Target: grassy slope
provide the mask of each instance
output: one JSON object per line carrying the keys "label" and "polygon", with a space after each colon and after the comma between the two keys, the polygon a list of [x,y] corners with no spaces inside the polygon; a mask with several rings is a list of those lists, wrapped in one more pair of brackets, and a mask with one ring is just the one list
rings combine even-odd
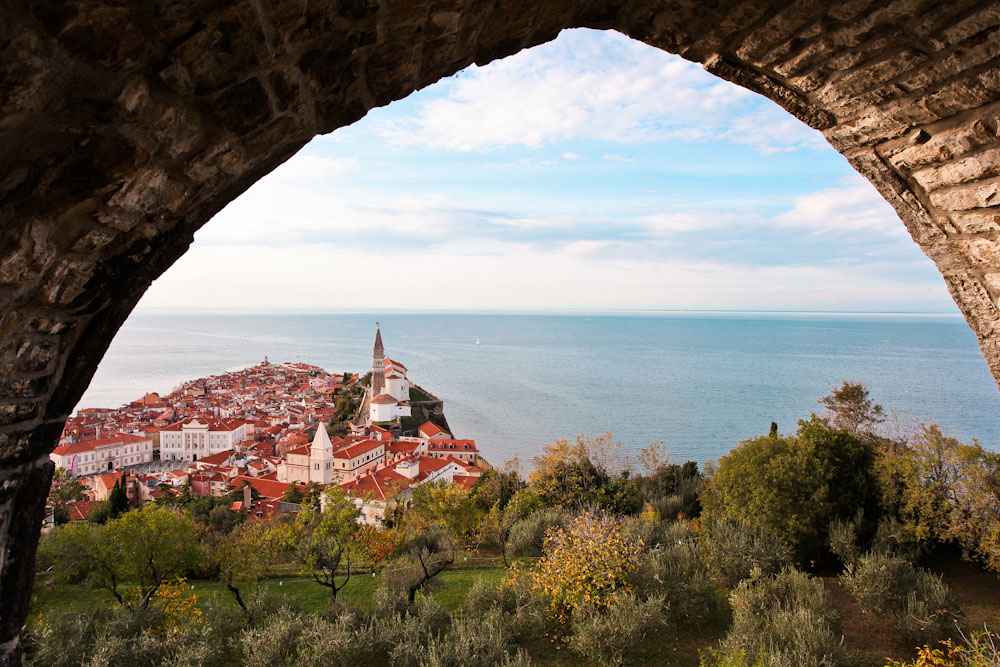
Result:
{"label": "grassy slope", "polygon": [[[824,581],[841,614],[845,644],[859,652],[868,666],[881,667],[887,657],[902,659],[912,657],[912,649],[901,645],[892,637],[887,623],[861,611],[842,589],[834,577]],[[936,568],[943,573],[946,581],[962,599],[966,615],[965,628],[980,630],[985,622],[991,629],[1000,628],[1000,579],[995,575],[977,570],[967,563],[952,563]],[[664,633],[645,638],[629,664],[673,667],[697,667],[699,650],[715,645],[725,635],[726,621],[721,619],[692,632],[678,634]],[[29,624],[34,624],[39,613],[46,614],[56,610],[85,610],[95,605],[110,605],[113,598],[105,591],[94,591],[83,585],[48,586],[39,580]],[[498,583],[507,570],[497,567],[466,567],[447,570],[440,575],[440,583],[434,596],[449,612],[458,609],[464,601],[468,590],[477,579],[484,578]],[[318,612],[325,609],[331,599],[328,589],[301,575],[267,580],[262,584],[272,590],[296,597],[308,608]],[[528,650],[537,664],[579,666],[579,658],[543,638],[534,637],[520,641],[519,645]],[[367,575],[355,575],[339,595],[340,599],[352,605],[368,607],[380,578]],[[217,581],[194,581],[194,591],[202,601],[214,598],[235,606],[231,595]]]}

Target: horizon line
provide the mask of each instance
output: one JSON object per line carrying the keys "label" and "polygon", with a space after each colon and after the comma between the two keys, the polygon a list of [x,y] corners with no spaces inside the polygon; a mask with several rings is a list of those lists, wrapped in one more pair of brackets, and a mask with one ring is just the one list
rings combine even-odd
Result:
{"label": "horizon line", "polygon": [[312,314],[345,314],[436,315],[572,315],[615,314],[629,315],[652,314],[750,314],[855,315],[920,315],[924,316],[963,317],[960,312],[926,311],[915,310],[901,311],[875,310],[818,310],[733,309],[651,308],[508,308],[486,309],[404,308],[340,308],[320,307],[314,308],[269,306],[253,307],[179,306],[138,306],[133,309],[132,314],[148,312],[192,312],[202,314],[245,314],[249,313]]}

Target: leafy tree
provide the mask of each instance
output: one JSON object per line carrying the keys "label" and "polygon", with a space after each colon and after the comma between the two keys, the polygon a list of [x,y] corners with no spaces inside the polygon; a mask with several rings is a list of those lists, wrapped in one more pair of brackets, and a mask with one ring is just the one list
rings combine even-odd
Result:
{"label": "leafy tree", "polygon": [[225,504],[217,504],[210,512],[208,516],[207,524],[214,533],[219,536],[226,536],[232,533],[235,528],[243,523],[246,518],[246,514],[233,511]]}
{"label": "leafy tree", "polygon": [[435,482],[421,485],[413,489],[410,506],[403,515],[405,523],[417,530],[436,524],[444,525],[456,538],[467,541],[474,538],[485,511],[480,508],[473,495],[456,485],[444,482]]}
{"label": "leafy tree", "polygon": [[248,598],[244,590],[247,585],[255,586],[270,573],[275,565],[288,550],[288,527],[279,522],[271,521],[252,521],[241,525],[238,532],[226,539],[220,540],[215,552],[215,558],[218,565],[220,581],[226,586],[245,615],[250,626],[255,623],[259,598]]}
{"label": "leafy tree", "polygon": [[516,471],[500,471],[493,468],[489,468],[484,471],[471,490],[471,496],[473,501],[479,509],[485,512],[489,510],[499,503],[501,511],[515,494],[525,486]]}
{"label": "leafy tree", "polygon": [[[357,518],[361,514],[339,486],[331,485],[325,489],[321,511],[306,509],[297,514],[295,526],[298,559],[310,570],[315,581],[331,590],[331,602],[336,600],[337,594],[350,580],[352,573],[352,557],[356,555],[357,546],[353,539],[358,530]],[[343,581],[338,582],[337,578],[342,565],[346,571]]]}
{"label": "leafy tree", "polygon": [[919,434],[907,445],[898,444],[883,451],[881,458],[881,471],[888,504],[895,513],[910,538],[926,546],[935,543],[954,541],[962,547],[964,559],[975,555],[993,569],[1000,569],[1000,532],[997,527],[1000,520],[1000,461],[995,453],[988,452],[976,443],[968,445],[944,434],[937,425],[921,425]]}
{"label": "leafy tree", "polygon": [[402,554],[383,571],[383,586],[388,590],[401,593],[406,599],[409,605],[413,605],[416,594],[430,583],[443,571],[454,562],[458,552],[458,547],[453,535],[443,525],[433,525],[414,532],[402,545]]}
{"label": "leafy tree", "polygon": [[879,493],[874,470],[875,452],[873,443],[863,441],[845,430],[831,428],[814,416],[810,421],[799,421],[799,430],[794,436],[777,437],[763,436],[744,441],[719,461],[718,467],[708,484],[702,501],[707,519],[731,519],[769,528],[783,540],[794,547],[803,561],[821,558],[826,554],[827,530],[833,518],[849,519],[862,509],[870,520],[877,520],[879,512]]}
{"label": "leafy tree", "polygon": [[878,426],[886,420],[886,416],[881,405],[873,402],[869,394],[869,389],[862,383],[843,380],[841,386],[832,390],[831,394],[823,397],[818,400],[825,408],[822,418],[832,428],[843,429],[864,440],[875,441],[878,437],[877,432]]}
{"label": "leafy tree", "polygon": [[609,482],[609,477],[592,463],[587,457],[562,459],[549,461],[543,469],[536,468],[532,475],[532,486],[546,504],[568,508],[581,508],[598,502],[600,488]]}
{"label": "leafy tree", "polygon": [[[201,552],[195,524],[189,519],[169,509],[150,505],[128,513],[101,526],[79,524],[62,528],[56,546],[58,553],[53,563],[59,568],[78,568],[81,563],[85,563],[91,585],[108,590],[122,606],[146,605],[162,584],[184,574],[198,562]],[[125,583],[138,585],[139,593],[135,600],[126,597],[122,588]]]}
{"label": "leafy tree", "polygon": [[733,613],[733,622],[719,652],[709,650],[718,660],[718,665],[788,665],[816,667],[844,664],[847,656],[842,643],[838,614],[821,581],[795,570],[785,570],[775,576],[753,578],[742,582],[730,596]]}
{"label": "leafy tree", "polygon": [[57,526],[69,522],[69,508],[74,503],[85,499],[87,488],[79,478],[71,478],[63,468],[57,468],[54,473],[52,485],[49,492],[48,503],[53,512],[53,519]]}

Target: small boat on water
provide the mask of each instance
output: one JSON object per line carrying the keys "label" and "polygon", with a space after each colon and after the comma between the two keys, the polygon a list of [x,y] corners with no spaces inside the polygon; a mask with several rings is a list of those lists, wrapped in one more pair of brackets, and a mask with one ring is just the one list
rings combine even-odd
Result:
{"label": "small boat on water", "polygon": [[477,346],[480,345],[480,340],[481,339],[477,338],[476,343]]}

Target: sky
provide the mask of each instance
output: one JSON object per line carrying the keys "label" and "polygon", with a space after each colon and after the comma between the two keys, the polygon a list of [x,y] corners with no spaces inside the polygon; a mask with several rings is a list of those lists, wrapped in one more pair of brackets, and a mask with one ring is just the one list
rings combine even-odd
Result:
{"label": "sky", "polygon": [[482,67],[472,67],[369,114],[353,125],[317,138],[223,210],[196,234],[191,250],[151,286],[139,308],[279,308],[333,310],[755,310],[919,312],[958,313],[938,271],[914,243],[891,207],[820,135],[766,99],[706,73],[701,67],[613,32],[566,30],[556,40]]}

